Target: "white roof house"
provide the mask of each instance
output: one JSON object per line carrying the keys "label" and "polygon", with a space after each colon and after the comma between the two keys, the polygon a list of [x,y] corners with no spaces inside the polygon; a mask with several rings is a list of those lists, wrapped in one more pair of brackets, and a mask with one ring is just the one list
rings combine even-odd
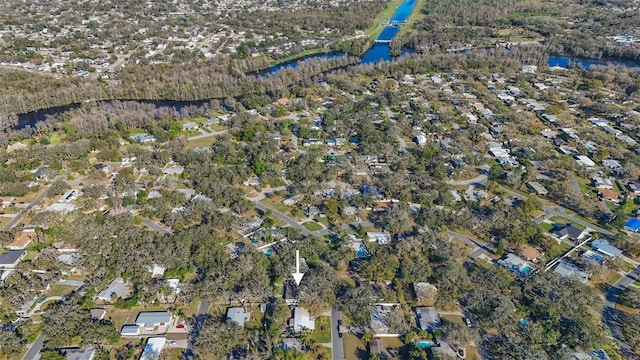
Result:
{"label": "white roof house", "polygon": [[172,321],[172,315],[167,311],[155,311],[151,312],[140,312],[136,318],[135,323],[139,326],[144,328],[148,330],[152,330],[156,327],[161,326],[168,326]]}
{"label": "white roof house", "polygon": [[293,311],[293,316],[290,320],[290,324],[293,328],[294,331],[315,330],[315,325],[314,321],[310,319],[309,313],[306,309],[299,307],[295,307]]}
{"label": "white roof house", "polygon": [[580,164],[587,167],[591,167],[595,166],[595,162],[588,157],[583,155],[580,155],[576,156],[576,161]]}
{"label": "white roof house", "polygon": [[112,281],[108,286],[108,287],[99,293],[96,298],[103,301],[111,301],[113,296],[115,296],[120,299],[129,289],[128,285],[124,281],[121,277],[119,277]]}
{"label": "white roof house", "polygon": [[153,337],[148,339],[147,343],[140,357],[140,360],[155,360],[159,359],[163,349],[166,343],[166,337]]}
{"label": "white roof house", "polygon": [[121,330],[121,332],[120,332],[122,336],[136,336],[140,334],[140,327],[134,324],[135,325],[124,325]]}
{"label": "white roof house", "polygon": [[387,232],[367,232],[367,237],[370,242],[376,242],[381,245],[385,245],[389,243],[391,240],[391,235]]}

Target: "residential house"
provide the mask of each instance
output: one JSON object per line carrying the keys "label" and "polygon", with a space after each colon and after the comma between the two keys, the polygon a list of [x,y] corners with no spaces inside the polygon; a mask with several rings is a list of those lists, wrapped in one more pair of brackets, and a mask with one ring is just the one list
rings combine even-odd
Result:
{"label": "residential house", "polygon": [[283,200],[282,202],[284,205],[291,206],[296,204],[297,202],[297,198],[295,197],[290,197],[288,198]]}
{"label": "residential house", "polygon": [[420,134],[416,136],[415,136],[413,140],[415,141],[417,145],[421,146],[425,146],[427,143],[427,138],[424,134]]}
{"label": "residential house", "polygon": [[323,140],[322,140],[315,138],[312,138],[308,139],[303,139],[302,144],[304,147],[315,146],[320,146],[324,144]]}
{"label": "residential house", "polygon": [[609,257],[616,257],[622,254],[622,250],[619,249],[611,245],[610,245],[608,241],[604,239],[597,239],[592,242],[592,249]]}
{"label": "residential house", "polygon": [[321,209],[319,207],[313,206],[311,206],[306,209],[306,213],[308,217],[320,216],[323,214]]}
{"label": "residential house", "polygon": [[298,352],[302,351],[302,343],[299,339],[295,338],[286,338],[282,340],[282,341],[279,345],[279,347],[285,351],[293,350]]}
{"label": "residential house", "polygon": [[515,273],[522,275],[526,275],[531,269],[531,268],[527,261],[513,254],[508,254],[505,258],[497,261],[497,265],[498,264],[502,266]]}
{"label": "residential house", "polygon": [[104,318],[106,314],[106,309],[102,308],[94,308],[90,310],[90,315],[92,320],[98,321],[104,319]]}
{"label": "residential house", "polygon": [[289,280],[284,282],[284,293],[283,295],[286,305],[291,306],[297,306],[299,302],[298,298],[299,294],[298,288],[294,281]]}
{"label": "residential house", "polygon": [[431,304],[435,303],[437,292],[437,288],[433,285],[429,283],[425,282],[418,282],[412,284],[413,291],[415,295],[416,300],[421,303],[431,303]]}
{"label": "residential house", "polygon": [[597,176],[592,178],[592,183],[596,188],[601,189],[607,189],[611,190],[613,187],[613,183],[610,179]]}
{"label": "residential house", "polygon": [[155,311],[151,312],[140,312],[137,317],[135,321],[136,325],[146,330],[150,331],[155,330],[160,327],[167,327],[171,324],[172,320],[172,315],[167,311]]}
{"label": "residential house", "polygon": [[187,122],[183,124],[182,125],[181,127],[182,131],[193,130],[199,130],[198,124],[194,122]]}
{"label": "residential house", "polygon": [[369,343],[369,352],[371,356],[375,356],[375,358],[382,360],[388,360],[393,358],[389,352],[386,348],[385,344],[383,339],[379,338],[373,338]]}
{"label": "residential house", "polygon": [[576,240],[581,240],[587,233],[586,231],[581,229],[577,227],[572,224],[568,224],[556,230],[554,233],[560,240],[567,240],[567,239],[575,241]]}
{"label": "residential house", "polygon": [[370,311],[370,326],[374,334],[385,334],[389,333],[389,326],[387,322],[387,316],[393,309],[393,305],[383,304],[376,304]]}
{"label": "residential house", "polygon": [[242,185],[247,186],[260,186],[260,178],[252,178],[242,183]]}
{"label": "residential house", "polygon": [[227,313],[226,318],[228,323],[235,323],[237,326],[244,327],[245,322],[250,319],[251,313],[245,311],[243,307],[232,307],[227,309]]}
{"label": "residential house", "polygon": [[42,167],[35,171],[34,175],[37,180],[44,181],[49,181],[53,179],[57,174],[58,173],[56,170],[46,167]]}
{"label": "residential house", "polygon": [[163,349],[166,344],[166,337],[152,337],[147,340],[147,342],[139,359],[140,360],[157,360],[159,359]]}
{"label": "residential house", "polygon": [[185,168],[179,165],[172,165],[168,167],[165,167],[162,171],[163,174],[166,175],[181,175]]}
{"label": "residential house", "polygon": [[105,174],[110,172],[113,171],[113,167],[107,164],[101,163],[97,163],[99,164],[95,164],[93,167],[96,171],[105,173]]}
{"label": "residential house", "polygon": [[537,263],[541,260],[545,253],[537,248],[534,247],[529,245],[524,245],[521,252],[521,255],[525,260]]}
{"label": "residential house", "polygon": [[133,142],[143,143],[154,142],[156,141],[156,137],[152,135],[144,134],[136,134],[138,135],[131,136],[130,139]]}
{"label": "residential house", "polygon": [[548,193],[547,189],[541,184],[535,181],[533,181],[528,183],[527,182],[527,186],[530,190],[535,192],[540,195],[547,195]]}
{"label": "residential house", "polygon": [[626,221],[624,225],[624,229],[628,231],[636,232],[640,231],[640,219],[636,218],[630,218],[630,219]]}
{"label": "residential house", "polygon": [[120,335],[124,336],[136,336],[140,335],[140,328],[139,326],[134,324],[135,325],[124,325],[121,329]]}
{"label": "residential house", "polygon": [[118,277],[111,282],[108,287],[99,293],[95,299],[107,302],[112,301],[113,297],[122,298],[129,290],[129,286],[123,281],[122,277]]}
{"label": "residential house", "polygon": [[588,157],[583,155],[579,155],[575,157],[578,164],[582,165],[586,167],[593,167],[595,166],[595,162]]}
{"label": "residential house", "polygon": [[301,307],[295,307],[293,310],[293,317],[289,321],[289,326],[296,332],[301,332],[305,330],[315,330],[315,325],[314,321],[310,318],[309,313],[307,310]]}
{"label": "residential house", "polygon": [[554,271],[554,273],[564,278],[572,277],[578,279],[581,283],[586,284],[590,276],[585,272],[581,270],[578,266],[569,262],[565,260],[561,260],[558,265]]}
{"label": "residential house", "polygon": [[598,189],[598,196],[600,199],[609,201],[615,203],[619,203],[620,201],[620,193],[617,191],[609,189]]}
{"label": "residential house", "polygon": [[13,250],[22,250],[26,248],[33,240],[37,238],[37,236],[34,229],[24,229],[20,236],[16,239],[10,244],[8,245],[8,249]]}
{"label": "residential house", "polygon": [[416,319],[419,329],[429,332],[433,332],[436,330],[441,329],[441,324],[440,319],[435,308],[431,307],[415,307],[416,315]]}
{"label": "residential house", "polygon": [[356,206],[347,206],[342,210],[343,215],[354,215],[358,213],[358,207]]}
{"label": "residential house", "polygon": [[287,106],[291,104],[291,101],[287,98],[280,98],[271,103],[275,106],[281,105],[283,106]]}
{"label": "residential house", "polygon": [[24,258],[26,252],[23,248],[23,250],[8,250],[7,252],[0,254],[0,269],[15,269],[19,262]]}
{"label": "residential house", "polygon": [[79,195],[78,190],[73,189],[66,192],[59,198],[58,203],[67,204],[76,199],[77,199],[78,195]]}
{"label": "residential house", "polygon": [[367,232],[367,237],[369,242],[376,242],[380,245],[385,245],[390,243],[391,239],[391,235],[387,232]]}
{"label": "residential house", "polygon": [[603,166],[615,171],[621,171],[623,168],[621,164],[616,160],[610,159],[606,159],[602,161]]}
{"label": "residential house", "polygon": [[91,360],[94,358],[96,350],[92,347],[85,348],[63,348],[59,349],[59,353],[67,359],[65,360]]}
{"label": "residential house", "polygon": [[640,182],[633,182],[635,183],[630,183],[627,185],[629,189],[633,194],[637,196],[640,195]]}

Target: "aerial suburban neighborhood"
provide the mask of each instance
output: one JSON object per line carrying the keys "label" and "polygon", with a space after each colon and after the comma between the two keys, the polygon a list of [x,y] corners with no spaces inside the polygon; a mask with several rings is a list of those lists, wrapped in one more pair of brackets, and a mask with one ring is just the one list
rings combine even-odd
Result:
{"label": "aerial suburban neighborhood", "polygon": [[[640,76],[635,53],[639,42],[635,11],[614,1],[602,2],[621,15],[611,17],[593,2],[514,2],[513,7],[484,0],[458,6],[444,0],[362,1],[119,2],[9,2],[0,8],[15,11],[15,21],[0,15],[0,79],[11,91],[0,95],[0,204],[0,359],[149,359],[443,359],[572,360],[639,359],[640,349]],[[596,14],[612,22],[596,39],[600,58],[574,44],[585,30],[584,17]],[[20,21],[35,16],[43,20]]]}

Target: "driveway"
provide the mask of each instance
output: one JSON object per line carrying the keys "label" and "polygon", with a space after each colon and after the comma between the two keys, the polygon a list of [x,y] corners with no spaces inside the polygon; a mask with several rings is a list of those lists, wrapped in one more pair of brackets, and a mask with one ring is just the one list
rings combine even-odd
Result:
{"label": "driveway", "polygon": [[191,360],[195,359],[194,347],[195,341],[207,317],[208,311],[211,303],[207,301],[203,301],[200,305],[196,314],[194,323],[191,329],[189,336],[187,345],[185,350],[182,356],[182,360]]}
{"label": "driveway", "polygon": [[31,346],[27,352],[23,357],[22,360],[36,360],[40,358],[40,351],[42,348],[44,342],[44,338],[40,335]]}
{"label": "driveway", "polygon": [[158,232],[165,234],[171,234],[172,232],[162,227],[158,224],[148,219],[144,219],[143,218],[142,223],[150,228],[155,231]]}
{"label": "driveway", "polygon": [[331,310],[331,324],[332,354],[333,360],[344,360],[344,349],[343,338],[339,337],[338,332],[338,320],[341,320],[341,311],[334,305]]}
{"label": "driveway", "polygon": [[619,328],[619,321],[621,316],[625,315],[614,308],[620,294],[630,285],[640,277],[640,267],[639,265],[625,276],[620,279],[610,287],[605,294],[605,297],[603,313],[603,319],[609,328],[614,338],[620,342],[622,355],[623,354],[626,359],[633,359],[638,360],[640,358],[631,348],[626,342]]}

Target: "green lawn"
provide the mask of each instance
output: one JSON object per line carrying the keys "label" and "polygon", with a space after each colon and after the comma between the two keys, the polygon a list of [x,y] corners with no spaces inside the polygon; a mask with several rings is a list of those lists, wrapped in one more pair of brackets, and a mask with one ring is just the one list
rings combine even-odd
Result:
{"label": "green lawn", "polygon": [[212,145],[215,139],[215,136],[209,136],[211,137],[206,137],[190,141],[187,141],[186,148],[187,149],[191,149],[199,147],[208,147]]}
{"label": "green lawn", "polygon": [[[404,0],[393,0],[386,3],[386,8],[379,13],[375,18],[372,26],[365,30],[365,34],[370,37],[371,40],[375,40],[380,34],[383,31],[384,27],[381,23],[386,22],[391,19],[397,8]],[[414,7],[414,11],[418,10]]]}
{"label": "green lawn", "polygon": [[314,221],[309,221],[302,224],[304,227],[304,228],[310,231],[317,231],[322,230],[322,226],[316,222]]}
{"label": "green lawn", "polygon": [[57,296],[64,296],[72,292],[75,288],[75,286],[63,285],[56,284],[56,285],[51,286],[51,287],[48,292],[48,296],[50,297]]}
{"label": "green lawn", "polygon": [[367,352],[367,347],[365,343],[360,339],[354,335],[350,334],[346,334],[343,336],[344,342],[344,355],[347,360],[357,360],[361,359],[360,354]]}
{"label": "green lawn", "polygon": [[549,232],[551,232],[553,229],[553,225],[545,222],[543,222],[539,224],[539,228],[540,226],[544,231]]}
{"label": "green lawn", "polygon": [[331,343],[331,325],[330,318],[326,316],[319,316],[315,321],[315,330],[311,334],[311,339],[317,343]]}

